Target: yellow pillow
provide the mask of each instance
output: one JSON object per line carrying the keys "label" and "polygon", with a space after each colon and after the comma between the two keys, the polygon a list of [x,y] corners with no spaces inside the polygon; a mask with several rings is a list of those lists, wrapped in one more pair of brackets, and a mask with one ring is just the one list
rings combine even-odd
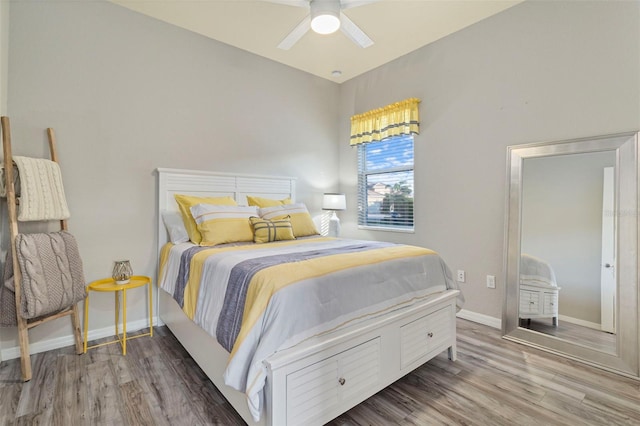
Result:
{"label": "yellow pillow", "polygon": [[191,207],[191,213],[197,225],[198,230],[202,236],[200,246],[212,246],[220,244],[236,242],[249,242],[253,241],[254,236],[249,218],[257,214],[257,207],[253,206],[246,207],[242,206],[213,205],[207,204],[198,204]]}
{"label": "yellow pillow", "polygon": [[284,205],[292,204],[291,198],[287,198],[280,200],[258,197],[251,196],[247,196],[247,201],[249,206],[256,206],[260,208],[270,207]]}
{"label": "yellow pillow", "polygon": [[290,216],[290,220],[293,228],[293,233],[296,238],[304,236],[317,235],[319,234],[311,217],[306,207],[302,202],[297,204],[292,204],[277,206],[262,208],[259,211],[261,219],[276,220],[283,219],[287,216]]}
{"label": "yellow pillow", "polygon": [[255,243],[265,243],[269,242],[295,239],[291,222],[288,216],[286,218],[278,220],[269,220],[256,217],[251,217],[250,220],[253,226],[254,240]]}
{"label": "yellow pillow", "polygon": [[190,240],[195,244],[199,244],[202,239],[201,235],[197,228],[196,223],[191,213],[190,208],[195,205],[203,203],[217,205],[228,205],[233,206],[237,205],[234,199],[228,196],[224,197],[201,197],[179,194],[174,194],[174,197],[177,203]]}

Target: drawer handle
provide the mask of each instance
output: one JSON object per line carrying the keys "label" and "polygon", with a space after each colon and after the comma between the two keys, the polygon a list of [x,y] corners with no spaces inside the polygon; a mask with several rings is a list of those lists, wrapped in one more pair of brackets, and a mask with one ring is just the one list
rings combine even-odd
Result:
{"label": "drawer handle", "polygon": [[433,336],[433,334],[434,333],[431,332],[427,333],[427,336],[430,338],[434,337]]}
{"label": "drawer handle", "polygon": [[531,306],[532,305],[536,303],[533,301],[530,302]]}
{"label": "drawer handle", "polygon": [[341,386],[343,386],[346,382],[346,380],[345,379],[341,377],[338,381]]}

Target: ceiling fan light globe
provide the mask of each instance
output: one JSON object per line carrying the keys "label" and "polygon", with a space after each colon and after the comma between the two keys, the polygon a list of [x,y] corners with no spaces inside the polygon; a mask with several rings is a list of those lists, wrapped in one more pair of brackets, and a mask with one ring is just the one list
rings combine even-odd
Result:
{"label": "ceiling fan light globe", "polygon": [[314,17],[311,22],[311,27],[313,31],[319,34],[330,34],[336,32],[340,27],[340,18],[331,14],[322,14]]}

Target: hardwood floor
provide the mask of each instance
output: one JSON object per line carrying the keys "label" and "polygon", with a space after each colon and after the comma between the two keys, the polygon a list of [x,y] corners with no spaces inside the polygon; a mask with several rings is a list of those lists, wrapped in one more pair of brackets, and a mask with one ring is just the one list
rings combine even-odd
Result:
{"label": "hardwood floor", "polygon": [[[458,361],[452,363],[442,354],[371,398],[331,422],[333,426],[364,425],[640,425],[640,381],[626,378],[502,339],[499,330],[458,319]],[[128,342],[126,358],[122,356],[116,344],[93,349],[81,356],[75,355],[72,346],[32,356],[33,378],[29,383],[21,383],[18,358],[0,363],[0,425],[239,425],[243,422],[167,329],[159,326],[153,338],[145,337]]]}

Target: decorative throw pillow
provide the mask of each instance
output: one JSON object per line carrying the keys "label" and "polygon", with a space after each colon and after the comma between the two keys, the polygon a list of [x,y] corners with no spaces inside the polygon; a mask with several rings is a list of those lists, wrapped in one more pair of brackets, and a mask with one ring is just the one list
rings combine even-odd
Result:
{"label": "decorative throw pillow", "polygon": [[193,243],[198,244],[200,243],[202,239],[201,235],[193,218],[190,209],[191,207],[197,204],[227,205],[232,206],[236,206],[237,204],[234,199],[228,196],[222,197],[202,197],[179,194],[175,194],[174,197],[178,205],[189,238]]}
{"label": "decorative throw pillow", "polygon": [[304,203],[299,203],[293,204],[261,208],[259,211],[261,219],[276,220],[285,218],[286,216],[290,216],[290,220],[293,228],[293,232],[295,237],[315,235],[319,234],[313,221]]}
{"label": "decorative throw pillow", "polygon": [[244,207],[240,206],[214,205],[206,204],[198,204],[191,207],[191,212],[202,238],[200,246],[212,246],[225,243],[238,242],[252,242],[254,237],[253,230],[249,218],[257,215],[257,207],[253,206]]}
{"label": "decorative throw pillow", "polygon": [[161,215],[165,226],[169,236],[171,243],[176,244],[183,243],[189,241],[189,237],[186,229],[181,215],[179,212],[167,211],[163,211]]}
{"label": "decorative throw pillow", "polygon": [[251,217],[250,220],[253,226],[254,240],[255,243],[263,243],[286,240],[291,240],[295,239],[289,215],[286,218],[277,220],[269,220],[256,217]]}
{"label": "decorative throw pillow", "polygon": [[247,201],[249,206],[256,206],[260,208],[270,207],[284,205],[292,204],[291,198],[287,198],[279,200],[272,199],[252,196],[247,196]]}

